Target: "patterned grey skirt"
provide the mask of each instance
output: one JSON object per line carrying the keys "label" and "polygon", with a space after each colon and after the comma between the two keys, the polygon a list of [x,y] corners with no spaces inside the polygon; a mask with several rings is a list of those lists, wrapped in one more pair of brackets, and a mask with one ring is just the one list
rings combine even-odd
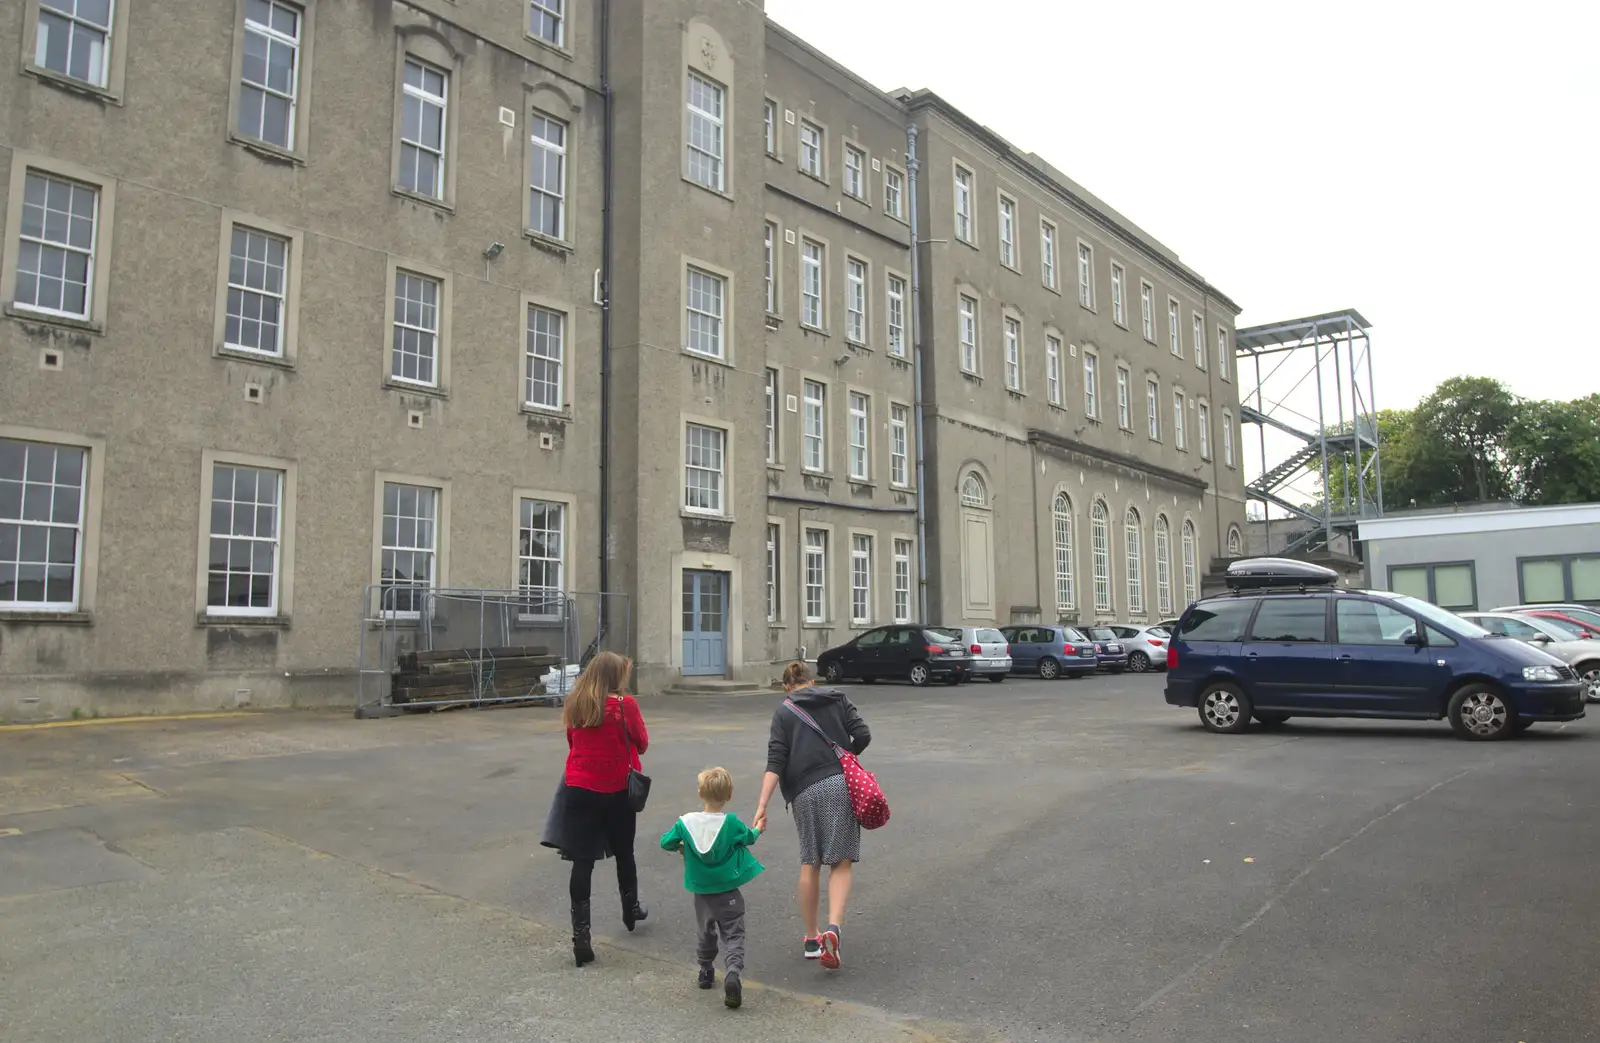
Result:
{"label": "patterned grey skirt", "polygon": [[845,778],[841,773],[813,784],[795,796],[791,809],[797,828],[801,865],[835,865],[844,860],[860,861],[861,828],[853,814]]}

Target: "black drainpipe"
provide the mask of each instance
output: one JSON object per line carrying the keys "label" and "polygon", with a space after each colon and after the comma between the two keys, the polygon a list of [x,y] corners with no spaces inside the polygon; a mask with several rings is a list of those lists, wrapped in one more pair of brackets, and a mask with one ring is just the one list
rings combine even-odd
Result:
{"label": "black drainpipe", "polygon": [[602,259],[600,286],[601,297],[599,490],[599,585],[600,591],[599,624],[603,631],[609,624],[609,610],[610,484],[611,285],[613,237],[613,100],[609,76],[610,42],[609,31],[609,0],[600,0],[600,83],[603,102],[603,168]]}

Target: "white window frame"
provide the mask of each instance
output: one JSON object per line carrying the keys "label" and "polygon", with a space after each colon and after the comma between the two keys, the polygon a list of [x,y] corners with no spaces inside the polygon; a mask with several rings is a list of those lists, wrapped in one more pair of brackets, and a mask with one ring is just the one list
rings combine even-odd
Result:
{"label": "white window frame", "polygon": [[867,341],[868,321],[868,288],[870,277],[867,262],[846,254],[846,339],[852,344],[865,345]]}
{"label": "white window frame", "polygon": [[1062,340],[1054,334],[1046,334],[1046,384],[1048,404],[1058,406],[1062,405],[1061,357]]}
{"label": "white window frame", "polygon": [[1079,301],[1081,306],[1093,311],[1095,306],[1094,299],[1093,272],[1093,246],[1079,239],[1078,246]]}
{"label": "white window frame", "polygon": [[[530,168],[528,172],[529,214],[529,231],[535,235],[559,241],[565,241],[567,232],[568,143],[570,139],[570,124],[537,110],[531,110],[529,114]],[[557,163],[559,184],[553,187],[533,184],[533,162],[542,160],[541,172],[547,172],[552,158]],[[553,231],[542,226],[544,207],[534,205],[535,196],[540,200],[554,200],[554,217],[557,226]],[[560,130],[559,143],[546,135],[552,128]]]}
{"label": "white window frame", "polygon": [[827,462],[826,425],[827,386],[819,381],[807,379],[802,384],[802,469],[809,472],[822,473],[826,471]]}
{"label": "white window frame", "polygon": [[954,180],[955,237],[961,241],[970,244],[975,244],[975,231],[973,221],[974,176],[972,171],[958,164],[955,169]]}
{"label": "white window frame", "polygon": [[1054,558],[1055,593],[1058,618],[1062,618],[1075,610],[1074,523],[1071,498],[1063,491],[1058,491],[1053,498],[1051,511]]}
{"label": "white window frame", "polygon": [[[276,44],[289,48],[293,56],[293,71],[287,95],[265,83],[254,83],[247,79],[241,67],[237,119],[243,120],[246,92],[251,91],[285,100],[288,104],[285,128],[287,141],[279,143],[263,136],[264,127],[259,122],[253,132],[235,124],[240,136],[286,151],[296,151],[298,129],[300,82],[303,69],[305,28],[308,11],[305,6],[278,0],[263,0],[274,12],[281,8],[294,13],[296,33],[292,36],[253,20],[246,14],[243,21],[243,35],[247,40],[253,33],[267,41],[269,50]],[[262,112],[264,118],[265,108],[263,100]]]}
{"label": "white window frame", "polygon": [[905,174],[897,168],[883,163],[885,210],[887,215],[898,220],[904,220],[904,202]]}
{"label": "white window frame", "polygon": [[1113,611],[1111,569],[1111,542],[1109,534],[1109,513],[1104,501],[1096,499],[1091,506],[1091,546],[1094,594],[1094,605],[1097,613],[1107,614]]}
{"label": "white window frame", "polygon": [[850,558],[851,586],[850,621],[852,626],[862,627],[871,625],[873,614],[872,597],[873,549],[873,536],[866,534],[852,533]]}
{"label": "white window frame", "polygon": [[1120,429],[1131,431],[1131,372],[1127,366],[1119,365],[1117,369],[1117,395],[1118,425]]}
{"label": "white window frame", "polygon": [[[18,257],[12,285],[14,307],[25,312],[88,321],[95,315],[95,304],[98,248],[101,237],[103,187],[58,174],[49,169],[23,167],[24,190],[21,195],[23,212],[16,217]],[[67,284],[65,278],[67,257],[75,256],[84,258],[84,306],[81,312],[26,303],[21,299],[20,282],[25,273],[35,279],[34,300],[39,300],[39,283],[43,281],[46,267],[41,261],[47,251],[61,254],[63,276],[60,280],[64,297]],[[65,186],[68,191],[66,238],[61,240],[45,238],[46,221],[41,213],[39,235],[26,233],[27,211],[41,208],[27,201],[27,182],[34,179],[44,182],[45,192],[44,213],[48,214],[51,185]],[[88,247],[72,243],[72,224],[82,218],[73,211],[78,192],[87,192],[92,200]],[[287,308],[288,268],[285,264],[283,294],[280,298],[279,345],[281,352]],[[22,254],[31,245],[39,254],[35,270],[24,273]]]}
{"label": "white window frame", "polygon": [[850,480],[864,482],[869,481],[871,476],[870,448],[871,412],[870,398],[866,393],[849,390],[848,395],[849,452],[848,471]]}
{"label": "white window frame", "polygon": [[1005,316],[1003,322],[1003,343],[1005,355],[1005,383],[1007,390],[1019,393],[1023,392],[1022,325],[1021,320],[1011,316]]}
{"label": "white window frame", "polygon": [[765,583],[767,620],[769,624],[776,624],[781,620],[782,592],[781,557],[782,535],[782,526],[778,523],[769,521],[766,526],[766,538]]}
{"label": "white window frame", "polygon": [[907,355],[906,334],[906,309],[907,281],[902,277],[891,272],[886,274],[886,308],[887,352],[892,357],[903,358]]}
{"label": "white window frame", "polygon": [[[18,532],[15,556],[19,572],[12,575],[14,581],[19,580],[22,553],[21,532],[28,529],[44,529],[45,550],[40,561],[28,561],[28,565],[45,567],[45,579],[41,594],[49,595],[49,570],[52,565],[59,567],[68,563],[51,561],[51,545],[55,531],[68,530],[72,533],[72,588],[70,601],[46,601],[0,600],[0,611],[25,613],[78,612],[83,599],[86,541],[89,537],[88,506],[91,478],[91,454],[97,450],[86,445],[56,442],[6,436],[1,441],[21,446],[24,451],[24,463],[20,481],[14,480],[21,488],[17,490],[18,507],[15,516],[0,515],[0,524],[15,526]],[[78,499],[77,511],[71,521],[57,521],[54,516],[56,491],[73,487],[66,483],[58,484],[59,455],[62,450],[81,454],[76,486]],[[49,491],[42,494],[48,519],[26,518],[29,486],[36,488],[42,486]],[[36,471],[34,480],[30,481],[27,460],[34,450],[51,450],[48,476]],[[47,481],[38,481],[40,477],[49,477]]]}
{"label": "white window frame", "polygon": [[1111,268],[1112,317],[1116,325],[1126,328],[1125,300],[1126,280],[1126,269],[1120,264],[1113,262]]}
{"label": "white window frame", "polygon": [[802,537],[802,565],[803,617],[806,624],[824,624],[828,617],[828,567],[829,533],[827,529],[805,528]]}
{"label": "white window frame", "polygon": [[978,338],[978,310],[979,306],[977,298],[967,294],[959,294],[958,299],[958,334],[960,346],[960,364],[962,371],[974,375],[978,374],[981,360]]}
{"label": "white window frame", "polygon": [[802,237],[800,246],[801,260],[801,306],[800,325],[819,330],[824,330],[826,319],[825,302],[826,296],[825,287],[826,248],[820,241]]}
{"label": "white window frame", "polygon": [[1202,315],[1197,312],[1192,312],[1192,337],[1194,345],[1194,360],[1197,369],[1204,371],[1207,367],[1207,354],[1205,342],[1204,323]]}
{"label": "white window frame", "polygon": [[1141,308],[1142,334],[1145,340],[1152,344],[1156,343],[1156,335],[1154,313],[1154,287],[1148,280],[1141,280]]}
{"label": "white window frame", "polygon": [[1159,382],[1153,378],[1148,378],[1146,402],[1147,406],[1147,424],[1149,440],[1159,442],[1161,438],[1161,403]]}
{"label": "white window frame", "polygon": [[776,258],[778,231],[776,223],[768,220],[765,224],[765,245],[764,278],[765,305],[766,315],[778,315],[778,284],[776,276]]}
{"label": "white window frame", "polygon": [[685,268],[685,350],[696,355],[719,360],[727,358],[726,327],[725,317],[727,309],[728,280],[725,276],[689,263]]}
{"label": "white window frame", "polygon": [[[529,301],[524,312],[524,346],[523,399],[525,408],[560,412],[565,406],[565,349],[568,318],[567,313]],[[535,397],[535,387],[548,391],[553,389],[555,401]],[[540,317],[545,321],[540,329]]]}
{"label": "white window frame", "polygon": [[1125,515],[1124,543],[1128,600],[1128,610],[1131,615],[1140,615],[1145,611],[1142,563],[1142,519],[1135,508],[1130,506]]}
{"label": "white window frame", "polygon": [[1197,536],[1192,522],[1185,520],[1182,529],[1182,551],[1186,602],[1185,607],[1199,598],[1197,558]]}
{"label": "white window frame", "polygon": [[682,508],[686,513],[720,516],[727,514],[727,459],[728,431],[724,428],[693,421],[685,421],[683,431],[683,485]]}
{"label": "white window frame", "polygon": [[778,104],[773,100],[769,98],[764,100],[764,141],[766,156],[777,157],[777,136]]}
{"label": "white window frame", "polygon": [[1197,411],[1198,443],[1200,455],[1203,460],[1211,459],[1209,429],[1209,405],[1204,402],[1198,402],[1196,407]]}
{"label": "white window frame", "polygon": [[766,463],[771,465],[779,463],[779,414],[780,374],[776,368],[767,367],[765,371],[765,443]]}
{"label": "white window frame", "polygon": [[1042,218],[1040,224],[1041,246],[1041,279],[1044,286],[1054,291],[1059,291],[1057,271],[1057,252],[1058,230],[1055,224]]}
{"label": "white window frame", "polygon": [[[822,179],[824,166],[825,132],[821,126],[803,118],[799,122],[799,168],[801,172],[818,179]],[[808,131],[814,135],[814,141],[807,141]]]}
{"label": "white window frame", "polygon": [[844,157],[843,161],[844,175],[843,191],[847,196],[863,202],[867,201],[866,188],[866,177],[867,155],[865,151],[857,146],[846,143],[844,149]]}
{"label": "white window frame", "polygon": [[1224,461],[1225,466],[1232,468],[1234,464],[1233,418],[1229,412],[1225,409],[1222,413],[1223,424],[1222,434]]}
{"label": "white window frame", "polygon": [[1098,397],[1098,356],[1096,352],[1087,349],[1083,351],[1085,414],[1092,419],[1099,420]]}
{"label": "white window frame", "polygon": [[1018,254],[1016,240],[1016,229],[1017,205],[1015,200],[1002,194],[999,198],[998,209],[999,238],[1001,263],[1012,270],[1019,269]]}
{"label": "white window frame", "polygon": [[1169,297],[1168,304],[1169,338],[1169,347],[1174,357],[1182,359],[1183,354],[1181,331],[1181,304],[1174,298]]}
{"label": "white window frame", "polygon": [[1228,330],[1220,324],[1217,328],[1217,353],[1218,365],[1217,369],[1219,377],[1225,381],[1230,380],[1229,351]]}
{"label": "white window frame", "polygon": [[891,403],[890,412],[890,486],[897,488],[907,488],[910,484],[910,410],[905,405]]}
{"label": "white window frame", "polygon": [[[555,620],[563,617],[566,586],[566,553],[569,545],[568,527],[571,505],[563,501],[519,494],[517,508],[517,589],[522,601],[519,618],[525,620]],[[535,532],[546,534],[545,554],[539,555],[532,553]],[[545,509],[545,526],[537,528],[533,525],[532,507],[542,505]],[[548,581],[553,574],[555,582],[537,585],[531,582],[536,567],[544,569],[544,578]],[[554,533],[555,551],[551,556],[548,536]],[[552,529],[548,523],[553,513],[558,524]]]}
{"label": "white window frame", "polygon": [[[391,382],[436,389],[440,384],[441,355],[441,330],[445,289],[442,279],[397,267],[391,290],[391,329],[389,378]],[[431,379],[403,375],[404,361],[409,357],[428,360]],[[423,291],[423,297],[402,296],[402,283],[409,291],[413,286]],[[409,350],[402,346],[408,341],[429,346],[427,352]],[[426,297],[426,290],[431,287],[433,294],[431,306]]]}
{"label": "white window frame", "polygon": [[[241,306],[247,295],[277,301],[278,309],[274,349],[268,350],[238,343],[243,338],[229,339],[225,332],[223,344],[227,350],[272,358],[285,358],[285,351],[292,267],[298,259],[294,256],[293,241],[287,237],[269,232],[254,226],[234,222],[230,230],[230,242],[237,245],[239,232],[245,233],[245,265],[243,282],[235,281],[233,267],[235,245],[230,245],[230,254],[225,311],[226,318],[239,320],[241,331],[244,324],[244,314],[233,315],[232,302],[234,291],[240,292]],[[270,268],[270,250],[273,243],[282,244],[283,260],[279,288],[276,292],[262,287],[250,286],[250,269],[253,264],[265,264]],[[267,242],[269,262],[259,262],[250,259],[250,244],[252,235]]]}
{"label": "white window frame", "polygon": [[[438,587],[441,557],[441,526],[443,522],[444,491],[441,487],[420,485],[413,482],[383,479],[380,483],[380,518],[386,530],[389,517],[396,520],[397,537],[392,544],[384,540],[385,533],[380,528],[379,537],[380,565],[379,608],[385,618],[398,619],[419,619],[421,612],[416,600],[424,597],[424,590]],[[403,587],[409,592],[403,597],[397,597],[393,604],[410,603],[412,608],[386,610],[383,581],[384,563],[390,556],[401,554],[422,555],[428,564],[426,583],[415,580],[392,584],[390,588]],[[398,537],[399,522],[408,519],[419,526],[424,519],[430,523],[430,539],[424,543],[419,540],[410,545],[400,544]],[[417,507],[412,515],[400,515],[402,499],[406,490],[412,490],[417,496]],[[391,486],[396,489],[396,513],[391,515],[388,506],[388,491]],[[427,493],[431,504],[431,517],[425,517],[421,509],[421,496]]]}
{"label": "white window frame", "polygon": [[[227,460],[213,460],[210,483],[211,499],[208,505],[208,565],[206,581],[207,592],[205,612],[208,617],[276,617],[280,612],[280,593],[283,581],[283,528],[287,474],[281,469],[231,462]],[[210,581],[215,570],[210,567],[214,557],[209,546],[216,539],[227,543],[241,542],[253,548],[256,544],[269,544],[271,549],[270,593],[267,606],[212,605],[210,597]],[[224,502],[235,508],[230,514],[229,532],[215,532],[217,506],[219,501],[216,473],[219,468],[228,468],[231,472],[248,471],[272,476],[276,484],[271,504],[263,505],[259,499],[247,501],[233,500],[231,494]],[[249,533],[236,533],[239,519],[237,509],[240,504],[247,504],[251,513]],[[257,534],[262,506],[270,507],[271,536],[263,537]],[[246,581],[259,574],[252,567],[245,572]],[[226,569],[222,575],[230,578],[235,574]]]}
{"label": "white window frame", "polygon": [[[726,87],[691,69],[687,73],[687,82],[685,90],[686,118],[685,146],[686,150],[685,172],[691,182],[715,192],[723,193],[726,181]],[[698,86],[703,100],[714,103],[713,107],[695,103]],[[697,143],[697,129],[701,140]]]}
{"label": "white window frame", "polygon": [[[53,7],[46,8],[39,0],[35,0],[37,22],[31,60],[35,68],[69,80],[105,90],[110,86],[112,51],[119,41],[114,40],[114,32],[119,11],[113,0],[108,0],[105,25],[76,10],[70,13]],[[57,69],[47,65],[49,28],[47,14],[51,19],[66,23],[68,67],[64,69]],[[87,77],[80,77],[71,72],[71,54],[80,34],[98,42],[97,46],[91,42],[91,62],[98,67]]]}
{"label": "white window frame", "polygon": [[892,623],[897,624],[908,624],[911,619],[913,602],[912,597],[912,564],[913,545],[910,539],[895,538],[893,542],[892,575]]}
{"label": "white window frame", "polygon": [[1164,619],[1173,614],[1172,591],[1172,573],[1170,525],[1164,514],[1158,514],[1155,523],[1154,545],[1156,569],[1158,610]]}
{"label": "white window frame", "polygon": [[1181,390],[1174,390],[1173,394],[1174,430],[1174,447],[1181,452],[1186,450],[1185,409],[1187,404],[1185,393]]}
{"label": "white window frame", "polygon": [[[528,32],[531,38],[541,41],[557,48],[566,48],[566,28],[565,0],[529,0],[529,27]],[[547,26],[554,24],[554,38],[542,30]],[[540,22],[539,27],[534,27],[533,18],[538,18]]]}
{"label": "white window frame", "polygon": [[[416,141],[405,137],[403,117],[401,121],[401,152],[400,167],[403,180],[406,167],[406,149],[434,157],[436,163],[434,183],[430,190],[417,186],[407,187],[402,179],[401,190],[418,194],[437,201],[444,201],[446,193],[446,169],[449,147],[449,118],[450,72],[408,54],[403,59],[402,79],[403,104],[413,99],[424,114],[430,107],[439,111],[439,142],[437,147],[428,144],[419,137]],[[429,74],[440,78],[441,90],[437,95],[426,88]],[[409,73],[413,66],[420,72],[421,86],[411,83]],[[423,121],[419,118],[419,132]]]}

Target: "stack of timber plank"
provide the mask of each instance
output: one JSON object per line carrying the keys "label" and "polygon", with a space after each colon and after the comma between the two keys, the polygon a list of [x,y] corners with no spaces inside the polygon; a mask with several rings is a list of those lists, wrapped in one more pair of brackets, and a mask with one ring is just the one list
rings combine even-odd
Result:
{"label": "stack of timber plank", "polygon": [[509,646],[505,647],[417,651],[402,655],[392,677],[392,702],[397,705],[427,702],[522,698],[532,701],[560,702],[560,696],[546,697],[542,680],[545,673],[561,661],[543,646]]}

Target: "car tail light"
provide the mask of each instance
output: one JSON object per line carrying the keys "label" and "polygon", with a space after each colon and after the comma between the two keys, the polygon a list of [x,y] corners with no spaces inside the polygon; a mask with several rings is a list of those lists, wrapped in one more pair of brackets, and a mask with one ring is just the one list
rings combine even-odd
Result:
{"label": "car tail light", "polygon": [[974,643],[969,648],[969,652],[974,655],[980,655],[982,651],[981,645]]}
{"label": "car tail light", "polygon": [[1011,648],[1008,643],[1005,649],[1004,653],[1007,657],[1011,657]]}
{"label": "car tail light", "polygon": [[1167,654],[1167,670],[1175,670],[1178,665],[1178,653],[1175,645],[1168,645]]}
{"label": "car tail light", "polygon": [[1064,655],[1076,655],[1077,651],[1076,646],[1070,643],[1065,643],[1062,650]]}
{"label": "car tail light", "polygon": [[936,656],[944,654],[946,650],[942,646],[926,645],[925,648],[925,652],[932,656]]}
{"label": "car tail light", "polygon": [[1146,638],[1149,644],[1156,648],[1160,648],[1164,647],[1164,643],[1162,640],[1154,638]]}

